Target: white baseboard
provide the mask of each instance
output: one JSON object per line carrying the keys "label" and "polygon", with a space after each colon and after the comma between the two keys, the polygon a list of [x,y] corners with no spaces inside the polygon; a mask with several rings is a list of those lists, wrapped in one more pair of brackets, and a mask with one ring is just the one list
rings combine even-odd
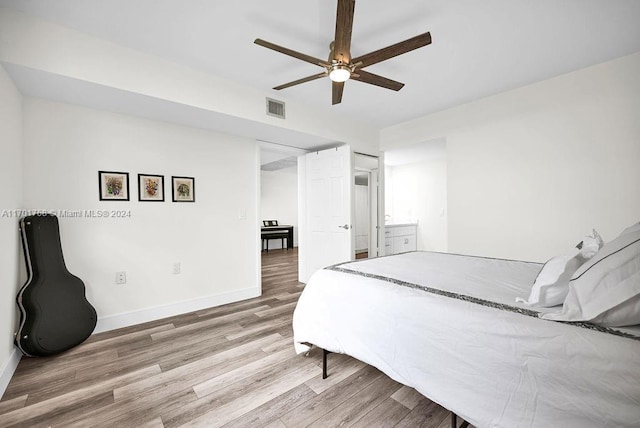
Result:
{"label": "white baseboard", "polygon": [[239,301],[261,296],[261,289],[252,287],[231,292],[209,296],[201,298],[148,308],[132,312],[124,313],[98,318],[94,334],[164,318]]}
{"label": "white baseboard", "polygon": [[0,397],[2,397],[22,357],[22,353],[15,347],[8,360],[0,373]]}

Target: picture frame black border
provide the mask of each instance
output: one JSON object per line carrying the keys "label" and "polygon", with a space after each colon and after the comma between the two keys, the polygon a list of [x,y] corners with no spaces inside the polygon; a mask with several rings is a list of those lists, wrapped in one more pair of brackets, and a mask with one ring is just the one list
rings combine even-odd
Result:
{"label": "picture frame black border", "polygon": [[[175,202],[186,202],[188,203],[195,202],[195,179],[194,177],[182,176],[171,176],[172,186],[172,201]],[[191,186],[192,196],[191,200],[177,200],[175,196],[175,191],[176,191],[175,187],[176,179],[184,179],[191,180]]]}
{"label": "picture frame black border", "polygon": [[[165,202],[165,194],[164,175],[150,174],[142,173],[138,173],[138,201],[143,202]],[[160,178],[161,185],[160,187],[161,195],[161,199],[143,199],[142,196],[143,191],[142,190],[142,186],[141,182],[143,177],[151,177]]]}
{"label": "picture frame black border", "polygon": [[[100,170],[98,173],[99,179],[98,183],[99,187],[99,201],[130,201],[130,193],[129,176],[129,172],[113,171],[109,171]],[[125,176],[126,186],[126,198],[105,198],[102,191],[103,189],[103,174],[119,174]]]}

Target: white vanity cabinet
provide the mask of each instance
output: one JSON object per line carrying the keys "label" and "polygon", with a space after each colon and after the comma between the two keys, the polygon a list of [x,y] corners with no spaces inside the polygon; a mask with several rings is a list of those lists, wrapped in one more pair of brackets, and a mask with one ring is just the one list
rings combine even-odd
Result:
{"label": "white vanity cabinet", "polygon": [[417,224],[406,223],[408,224],[394,224],[385,226],[385,255],[396,254],[411,251],[415,251],[417,248]]}

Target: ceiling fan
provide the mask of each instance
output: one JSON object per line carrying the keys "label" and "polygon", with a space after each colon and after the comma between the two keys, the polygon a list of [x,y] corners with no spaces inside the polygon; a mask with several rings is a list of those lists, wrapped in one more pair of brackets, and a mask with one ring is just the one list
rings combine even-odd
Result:
{"label": "ceiling fan", "polygon": [[431,34],[427,32],[387,47],[353,58],[350,52],[355,0],[338,0],[337,5],[336,26],[334,40],[330,45],[330,54],[327,61],[310,56],[257,38],[254,43],[290,56],[325,68],[323,72],[274,87],[275,91],[328,76],[332,81],[332,105],[341,103],[345,80],[351,79],[389,89],[399,91],[405,84],[362,70],[364,68],[427,45],[431,44]]}

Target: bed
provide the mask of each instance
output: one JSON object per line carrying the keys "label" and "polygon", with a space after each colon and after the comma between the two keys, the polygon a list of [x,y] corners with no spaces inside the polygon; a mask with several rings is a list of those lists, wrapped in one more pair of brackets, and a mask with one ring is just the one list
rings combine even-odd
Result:
{"label": "bed", "polygon": [[640,326],[620,328],[603,327],[586,322],[563,323],[538,318],[541,314],[555,311],[559,308],[535,308],[516,302],[516,298],[526,296],[543,265],[538,263],[419,251],[346,263],[319,270],[312,277],[301,295],[293,316],[294,342],[297,353],[303,353],[316,346],[327,351],[346,354],[376,367],[395,380],[409,386],[478,427],[640,427]]}

